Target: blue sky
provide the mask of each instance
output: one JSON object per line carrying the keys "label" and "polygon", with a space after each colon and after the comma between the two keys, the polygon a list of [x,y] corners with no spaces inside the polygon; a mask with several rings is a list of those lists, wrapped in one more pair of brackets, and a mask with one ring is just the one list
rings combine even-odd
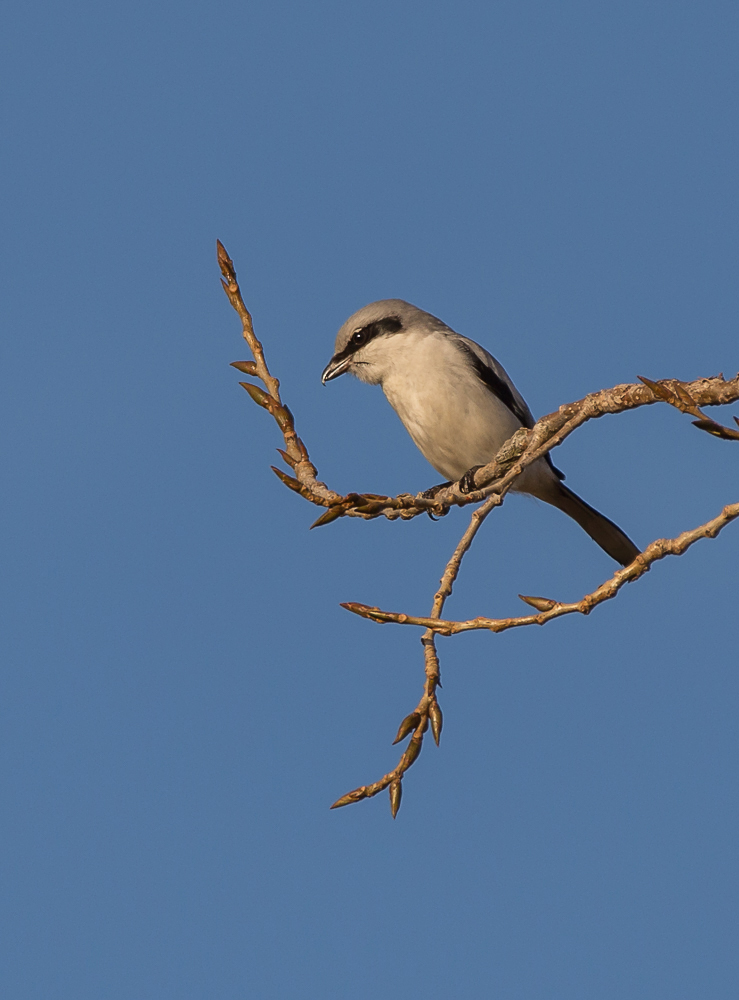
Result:
{"label": "blue sky", "polygon": [[[563,619],[541,629],[440,639],[445,727],[440,749],[428,746],[406,780],[402,810],[393,823],[385,797],[331,813],[333,799],[395,765],[391,738],[421,692],[422,658],[416,630],[376,626],[339,608],[348,599],[425,615],[443,566],[468,518],[458,510],[436,524],[341,521],[309,533],[315,512],[273,477],[277,429],[246,397],[229,362],[247,356],[217,276],[215,238],[228,247],[271,363],[321,476],[336,490],[417,491],[438,481],[379,392],[349,379],[319,385],[339,324],[361,305],[380,297],[407,298],[488,347],[509,370],[535,414],[636,376],[691,378],[738,371],[738,7],[728,3],[259,3],[76,3],[9,6],[0,30],[3,320],[2,719],[2,994],[15,1000],[334,997],[363,1000],[418,991],[431,998],[735,998],[738,988],[737,527],[662,565],[586,619]],[[704,522],[737,496],[737,449],[697,431],[675,409],[653,407],[586,425],[554,455],[570,485],[643,544]],[[514,496],[486,522],[447,609],[454,617],[521,613],[517,592],[576,599],[611,573],[611,561],[560,512]]]}

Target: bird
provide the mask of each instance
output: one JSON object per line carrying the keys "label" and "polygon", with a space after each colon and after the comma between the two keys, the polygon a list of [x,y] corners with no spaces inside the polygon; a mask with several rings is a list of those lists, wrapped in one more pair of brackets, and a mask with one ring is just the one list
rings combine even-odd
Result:
{"label": "bird", "polygon": [[[480,345],[457,332],[429,313],[399,298],[373,302],[354,313],[338,330],[333,355],[320,377],[323,385],[348,372],[367,384],[379,385],[417,447],[435,470],[451,482],[459,482],[465,492],[473,488],[475,470],[493,460],[503,444],[521,427],[532,428],[535,422],[530,409],[500,363]],[[554,467],[549,453],[526,468],[514,483],[511,490],[533,496],[561,510],[577,522],[608,555],[624,566],[633,562],[640,550],[616,524],[588,504],[562,482],[564,474]]]}

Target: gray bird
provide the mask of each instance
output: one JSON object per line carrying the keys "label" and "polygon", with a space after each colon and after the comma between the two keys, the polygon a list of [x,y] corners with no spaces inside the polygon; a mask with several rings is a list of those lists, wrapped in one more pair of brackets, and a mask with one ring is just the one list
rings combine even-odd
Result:
{"label": "gray bird", "polygon": [[[535,421],[527,405],[501,365],[482,346],[459,334],[430,314],[400,299],[389,299],[371,303],[351,316],[338,331],[333,357],[321,375],[324,384],[348,371],[368,384],[379,384],[421,453],[440,474],[454,483],[493,459],[502,445],[522,426],[533,428]],[[640,551],[620,528],[562,484],[563,474],[554,467],[548,454],[527,468],[514,484],[513,489],[545,501],[572,517],[605,552],[624,566],[630,563]]]}

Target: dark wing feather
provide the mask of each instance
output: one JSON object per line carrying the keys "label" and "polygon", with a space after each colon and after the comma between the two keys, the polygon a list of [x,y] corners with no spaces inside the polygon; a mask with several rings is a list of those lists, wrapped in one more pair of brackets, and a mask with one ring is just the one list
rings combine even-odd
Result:
{"label": "dark wing feather", "polygon": [[[487,387],[514,415],[524,427],[533,428],[535,421],[529,409],[517,399],[508,383],[479,355],[460,339],[459,343],[461,348],[465,351],[476,373],[480,379]],[[565,475],[553,465],[550,455],[548,452],[545,459],[559,479],[564,479]]]}
{"label": "dark wing feather", "polygon": [[488,363],[462,341],[460,341],[460,346],[466,353],[476,373],[480,379],[497,398],[512,412],[523,426],[531,429],[534,425],[534,420],[529,410],[521,405],[514,395],[510,387],[495,371]]}

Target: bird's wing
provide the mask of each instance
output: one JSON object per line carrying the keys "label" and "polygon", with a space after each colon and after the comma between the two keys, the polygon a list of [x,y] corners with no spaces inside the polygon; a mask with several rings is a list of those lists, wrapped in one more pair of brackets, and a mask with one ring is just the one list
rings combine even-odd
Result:
{"label": "bird's wing", "polygon": [[512,412],[522,425],[528,428],[532,428],[535,422],[531,411],[503,368],[486,350],[472,340],[458,335],[460,345],[466,352],[476,373],[480,379],[495,396]]}
{"label": "bird's wing", "polygon": [[[486,386],[514,415],[524,427],[533,428],[535,420],[528,406],[504,369],[489,352],[473,341],[458,334],[460,347],[465,350],[477,375]],[[564,474],[554,466],[548,452],[545,459],[559,479],[565,479]]]}

